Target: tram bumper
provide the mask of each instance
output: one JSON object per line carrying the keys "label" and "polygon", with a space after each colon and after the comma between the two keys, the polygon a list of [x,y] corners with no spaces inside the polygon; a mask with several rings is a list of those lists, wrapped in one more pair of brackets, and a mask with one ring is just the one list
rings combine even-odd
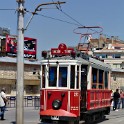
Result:
{"label": "tram bumper", "polygon": [[40,119],[49,120],[57,121],[61,120],[66,121],[77,121],[79,118],[80,117],[76,117],[78,116],[74,114],[69,112],[62,109],[57,110],[51,109],[47,109],[49,110],[41,111],[40,114]]}

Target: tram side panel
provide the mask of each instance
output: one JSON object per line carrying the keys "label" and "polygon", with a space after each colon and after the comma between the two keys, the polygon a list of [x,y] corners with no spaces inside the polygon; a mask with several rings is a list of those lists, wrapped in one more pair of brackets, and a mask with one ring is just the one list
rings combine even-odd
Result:
{"label": "tram side panel", "polygon": [[110,102],[111,96],[111,90],[97,89],[90,89],[92,90],[87,90],[87,110],[90,110],[102,108],[106,108],[111,106],[111,100]]}
{"label": "tram side panel", "polygon": [[40,111],[43,111],[45,108],[44,104],[45,100],[44,101],[44,96],[45,92],[44,94],[45,90],[40,90]]}
{"label": "tram side panel", "polygon": [[80,91],[76,90],[78,91],[70,91],[70,112],[78,116],[77,117],[81,116],[80,115]]}

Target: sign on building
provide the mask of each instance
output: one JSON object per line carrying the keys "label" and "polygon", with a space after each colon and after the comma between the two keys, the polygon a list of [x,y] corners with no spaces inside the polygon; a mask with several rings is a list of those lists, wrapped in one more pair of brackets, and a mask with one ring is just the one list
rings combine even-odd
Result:
{"label": "sign on building", "polygon": [[[9,56],[16,57],[17,55],[17,36],[14,36],[6,35],[6,38],[5,39],[1,39],[1,48],[3,49],[0,49],[4,51],[2,52],[6,52],[6,55]],[[36,59],[37,49],[37,39],[26,37],[24,37],[24,58],[31,58]]]}

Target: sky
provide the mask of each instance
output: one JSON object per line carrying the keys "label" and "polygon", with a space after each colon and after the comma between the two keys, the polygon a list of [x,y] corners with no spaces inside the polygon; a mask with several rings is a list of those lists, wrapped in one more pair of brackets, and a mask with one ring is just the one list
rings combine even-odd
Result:
{"label": "sky", "polygon": [[[52,48],[57,48],[60,43],[64,43],[68,46],[76,46],[79,42],[83,42],[84,41],[80,41],[80,34],[77,34],[73,32],[75,28],[76,29],[81,26],[99,26],[103,28],[102,34],[106,35],[106,37],[117,36],[120,40],[124,40],[124,0],[59,0],[61,2],[66,2],[65,4],[61,4],[60,9],[57,9],[55,5],[51,5],[43,6],[41,11],[37,11],[37,15],[34,15],[34,16],[26,30],[25,29],[24,35],[27,37],[36,38],[37,40],[37,57],[39,61],[41,58],[41,51],[45,50],[49,50]],[[16,35],[17,33],[17,13],[16,9],[18,8],[18,3],[14,0],[1,0],[0,9],[0,27],[9,28],[12,35]],[[57,0],[25,0],[24,7],[27,11],[24,16],[24,26],[25,28],[32,15],[32,13],[38,5],[51,2],[54,2],[59,1]],[[80,30],[76,30],[76,32],[83,33],[91,33],[90,31],[93,33],[94,29],[92,30],[87,30],[82,29]],[[92,38],[99,38],[99,33],[97,33],[92,35]],[[99,32],[99,29],[95,29],[95,31]]]}

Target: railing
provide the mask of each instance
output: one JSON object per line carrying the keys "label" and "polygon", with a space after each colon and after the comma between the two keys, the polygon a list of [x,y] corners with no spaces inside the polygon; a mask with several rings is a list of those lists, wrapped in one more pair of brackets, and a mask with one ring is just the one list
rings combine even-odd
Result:
{"label": "railing", "polygon": [[[34,107],[35,109],[39,109],[40,105],[40,97],[38,96],[25,96],[24,99],[24,107]],[[8,98],[8,102],[6,103],[6,107],[9,108],[16,107],[16,97],[15,96],[11,96],[9,97]]]}

